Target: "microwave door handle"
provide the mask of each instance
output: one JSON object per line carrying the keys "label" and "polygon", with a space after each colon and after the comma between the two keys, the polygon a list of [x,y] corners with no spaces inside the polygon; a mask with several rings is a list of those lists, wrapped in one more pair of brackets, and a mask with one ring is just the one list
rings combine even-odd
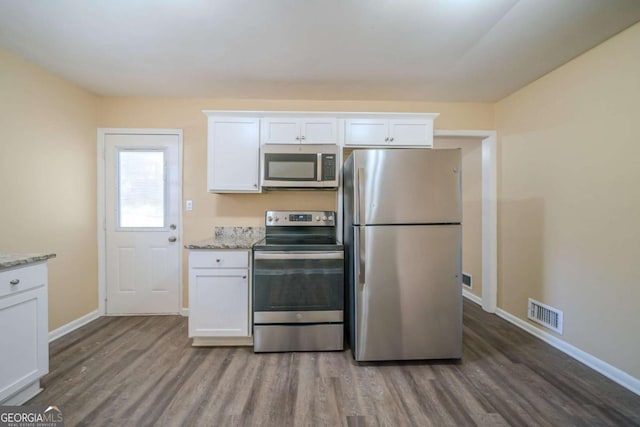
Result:
{"label": "microwave door handle", "polygon": [[322,174],[321,176],[322,170],[322,153],[317,153],[317,164],[316,162],[317,168],[317,172],[316,170],[317,176],[317,180],[319,183],[322,179]]}

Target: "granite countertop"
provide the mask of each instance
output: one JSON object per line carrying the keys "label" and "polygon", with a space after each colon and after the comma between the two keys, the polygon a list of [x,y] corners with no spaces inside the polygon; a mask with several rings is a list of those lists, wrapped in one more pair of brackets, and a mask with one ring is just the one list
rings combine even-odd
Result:
{"label": "granite countertop", "polygon": [[254,243],[258,242],[264,238],[265,231],[264,227],[215,227],[213,237],[203,240],[185,245],[186,249],[251,249]]}
{"label": "granite countertop", "polygon": [[48,260],[48,259],[56,257],[56,254],[52,253],[43,253],[33,254],[35,253],[26,254],[4,253],[0,252],[0,270],[7,269],[12,267],[34,263]]}

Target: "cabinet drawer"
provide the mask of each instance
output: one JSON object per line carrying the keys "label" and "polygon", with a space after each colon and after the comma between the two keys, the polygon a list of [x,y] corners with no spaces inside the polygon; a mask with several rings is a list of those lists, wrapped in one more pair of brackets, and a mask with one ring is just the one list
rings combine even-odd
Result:
{"label": "cabinet drawer", "polygon": [[205,250],[199,251],[191,250],[189,257],[189,268],[249,268],[249,251],[239,251],[231,250],[217,251]]}
{"label": "cabinet drawer", "polygon": [[32,264],[15,268],[8,270],[0,271],[0,298],[17,293],[42,286],[45,286],[47,277],[47,268],[45,263],[38,264]]}

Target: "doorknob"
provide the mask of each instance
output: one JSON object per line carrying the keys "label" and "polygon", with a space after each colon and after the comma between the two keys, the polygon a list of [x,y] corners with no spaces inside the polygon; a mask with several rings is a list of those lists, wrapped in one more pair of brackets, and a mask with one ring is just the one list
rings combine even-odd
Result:
{"label": "doorknob", "polygon": [[176,242],[177,238],[174,236],[172,236],[168,238],[168,241],[171,242]]}

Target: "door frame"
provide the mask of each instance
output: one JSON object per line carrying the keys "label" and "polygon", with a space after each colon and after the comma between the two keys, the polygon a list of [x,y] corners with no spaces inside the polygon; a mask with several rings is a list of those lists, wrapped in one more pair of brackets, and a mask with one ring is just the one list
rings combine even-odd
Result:
{"label": "door frame", "polygon": [[455,138],[473,138],[482,140],[482,236],[482,296],[481,300],[475,295],[463,288],[463,295],[469,299],[481,305],[484,311],[495,313],[497,306],[498,278],[498,237],[497,214],[498,208],[497,191],[497,132],[486,130],[434,130],[434,137]]}
{"label": "door frame", "polygon": [[[482,141],[482,227],[482,252],[481,256],[482,262],[482,299],[469,291],[463,288],[463,296],[482,306],[483,310],[495,314],[497,307],[498,279],[498,229],[497,218],[498,214],[497,185],[498,162],[497,155],[497,132],[493,130],[434,130],[433,137],[454,138],[471,138]],[[340,184],[336,197],[336,202],[339,219],[338,238],[342,239],[343,186],[342,177],[340,173]],[[343,156],[344,126],[339,126],[339,139],[340,143],[339,158],[339,164],[343,165]],[[367,147],[371,148],[381,148],[379,147]]]}
{"label": "door frame", "polygon": [[[98,309],[99,315],[106,315],[107,282],[106,277],[106,177],[105,136],[110,135],[174,135],[178,137],[178,174],[180,178],[178,193],[179,205],[179,216],[178,220],[179,228],[178,240],[182,246],[183,236],[183,214],[182,210],[183,170],[183,129],[126,128],[98,128],[97,133],[97,232],[98,254]],[[179,310],[184,316],[183,299],[183,251],[180,249],[178,263],[179,284],[178,282]]]}

